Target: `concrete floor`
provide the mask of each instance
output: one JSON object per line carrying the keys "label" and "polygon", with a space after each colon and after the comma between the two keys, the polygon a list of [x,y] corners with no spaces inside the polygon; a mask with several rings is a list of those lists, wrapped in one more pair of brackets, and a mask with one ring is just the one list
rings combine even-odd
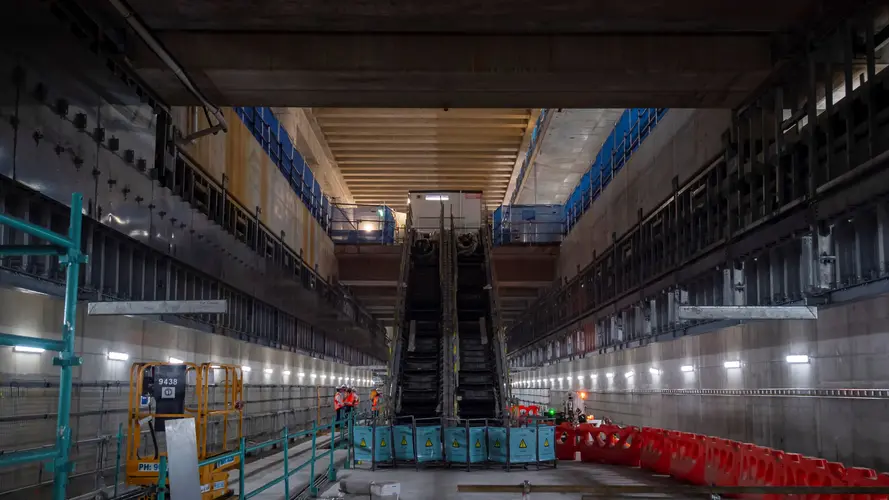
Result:
{"label": "concrete floor", "polygon": [[[457,486],[462,484],[517,485],[527,480],[532,484],[585,485],[670,485],[677,484],[668,478],[653,476],[641,469],[576,462],[560,462],[558,468],[524,469],[515,469],[508,473],[501,469],[474,470],[469,472],[456,469],[428,469],[416,471],[412,468],[380,469],[374,472],[364,468],[341,471],[338,479],[351,481],[399,482],[401,486],[401,500],[435,499],[440,500],[509,500],[522,498],[520,494],[458,493]],[[554,494],[532,493],[528,500],[581,499],[581,494]],[[323,493],[322,498],[341,498],[338,483]],[[644,498],[677,498],[673,496],[646,494]],[[369,499],[367,495],[352,495],[344,497],[351,499]]]}

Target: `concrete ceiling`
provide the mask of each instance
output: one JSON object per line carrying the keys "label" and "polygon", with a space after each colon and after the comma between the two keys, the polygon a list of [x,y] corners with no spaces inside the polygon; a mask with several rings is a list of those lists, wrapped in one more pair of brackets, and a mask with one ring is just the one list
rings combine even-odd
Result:
{"label": "concrete ceiling", "polygon": [[317,120],[355,203],[362,204],[385,204],[401,211],[407,208],[408,191],[439,190],[481,190],[488,206],[492,208],[501,202],[517,162],[518,154],[539,111],[526,109],[385,109],[314,108],[312,112]]}
{"label": "concrete ceiling", "polygon": [[552,110],[545,133],[532,160],[532,164],[527,174],[516,199],[516,204],[563,204],[576,187],[582,175],[586,172],[624,109],[576,109],[574,110]]}
{"label": "concrete ceiling", "polygon": [[[691,0],[588,1],[580,0],[450,0],[442,3],[423,0],[391,0],[386,2],[310,0],[272,0],[247,2],[232,0],[128,0],[135,13],[183,67],[202,92],[219,106],[482,108],[521,108],[736,107],[760,87],[776,66],[805,46],[806,30],[833,26],[866,0],[750,0],[742,2]],[[107,0],[84,0],[70,3],[83,6],[110,34],[101,49],[117,60],[124,61],[169,105],[194,105],[198,101],[128,26]],[[30,50],[60,53],[73,42],[69,31],[46,28],[52,2],[0,1],[0,19],[11,19],[0,36],[25,55]]]}

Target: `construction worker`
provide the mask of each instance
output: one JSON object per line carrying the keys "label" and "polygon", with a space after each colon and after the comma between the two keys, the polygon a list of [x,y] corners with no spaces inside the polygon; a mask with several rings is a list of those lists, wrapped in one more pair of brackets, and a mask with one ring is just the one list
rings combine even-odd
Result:
{"label": "construction worker", "polygon": [[340,421],[343,419],[345,394],[345,385],[341,385],[343,386],[338,387],[334,395],[335,420]]}
{"label": "construction worker", "polygon": [[380,394],[376,388],[371,391],[372,413],[374,420],[378,417],[379,406]]}
{"label": "construction worker", "polygon": [[347,387],[346,390],[343,401],[344,407],[344,418],[348,418],[351,416],[353,409],[356,405],[357,401],[357,396],[354,391],[352,387]]}

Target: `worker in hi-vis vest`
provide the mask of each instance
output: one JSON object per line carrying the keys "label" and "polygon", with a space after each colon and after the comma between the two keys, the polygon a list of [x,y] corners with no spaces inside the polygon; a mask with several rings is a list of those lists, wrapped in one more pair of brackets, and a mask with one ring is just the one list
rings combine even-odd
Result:
{"label": "worker in hi-vis vest", "polygon": [[372,411],[372,415],[375,420],[378,417],[380,394],[377,389],[373,389],[371,392]]}
{"label": "worker in hi-vis vest", "polygon": [[343,419],[344,409],[345,389],[346,391],[345,385],[341,385],[343,386],[338,387],[334,395],[335,420],[339,421]]}

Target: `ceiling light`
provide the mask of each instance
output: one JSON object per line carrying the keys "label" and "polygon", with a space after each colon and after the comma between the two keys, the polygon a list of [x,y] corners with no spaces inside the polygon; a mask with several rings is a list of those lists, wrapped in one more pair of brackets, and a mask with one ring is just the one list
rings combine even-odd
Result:
{"label": "ceiling light", "polygon": [[786,356],[786,363],[797,364],[807,364],[810,360],[808,355],[790,355]]}
{"label": "ceiling light", "polygon": [[246,372],[250,372],[251,371],[251,367],[245,365],[243,366],[242,367],[242,371]]}
{"label": "ceiling light", "polygon": [[116,352],[110,351],[107,356],[109,360],[122,361],[127,361],[129,358],[129,354],[120,352]]}
{"label": "ceiling light", "polygon": [[290,376],[291,375],[291,371],[289,370],[284,370],[283,372],[282,370],[282,375],[286,376]]}
{"label": "ceiling light", "polygon": [[27,353],[41,353],[46,352],[44,348],[25,346],[18,345],[13,347],[14,352]]}
{"label": "ceiling light", "polygon": [[209,366],[211,367],[209,368],[214,369],[219,369],[222,367],[219,365],[213,364]]}
{"label": "ceiling light", "polygon": [[684,365],[680,368],[682,372],[686,372],[686,373],[695,371],[694,370],[694,366],[692,365]]}
{"label": "ceiling light", "polygon": [[265,374],[271,374],[275,371],[274,370],[270,368],[267,368],[263,370]]}
{"label": "ceiling light", "polygon": [[174,364],[183,364],[184,362],[183,360],[175,357],[170,356],[172,357],[169,357],[169,363]]}
{"label": "ceiling light", "polygon": [[739,361],[728,361],[724,362],[724,367],[727,369],[736,369],[741,367],[741,362]]}
{"label": "ceiling light", "polygon": [[606,377],[610,379],[612,379],[614,377],[614,373],[612,372],[608,372],[607,374],[606,372]]}

